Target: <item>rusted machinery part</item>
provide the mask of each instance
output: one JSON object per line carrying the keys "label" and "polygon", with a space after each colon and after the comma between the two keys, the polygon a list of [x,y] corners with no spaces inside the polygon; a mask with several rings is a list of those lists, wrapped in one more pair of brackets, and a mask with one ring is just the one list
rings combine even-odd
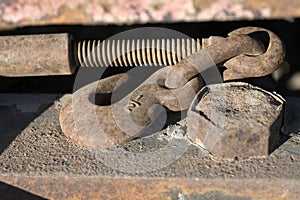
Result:
{"label": "rusted machinery part", "polygon": [[[194,96],[203,85],[195,78],[183,87],[173,91],[165,89],[157,84],[169,71],[171,67],[166,67],[157,71],[148,78],[135,92],[131,92],[116,102],[112,103],[107,101],[111,96],[121,85],[126,84],[127,78],[126,74],[120,74],[109,77],[90,84],[73,93],[71,98],[67,100],[61,110],[60,117],[60,122],[62,129],[66,136],[70,138],[80,145],[95,148],[105,148],[117,145],[123,144],[137,136],[149,123],[137,123],[132,119],[136,119],[141,115],[140,111],[144,109],[149,110],[153,104],[152,100],[148,107],[142,106],[143,109],[135,109],[131,107],[134,99],[139,96],[141,91],[147,93],[147,97],[155,97],[155,101],[173,110],[180,110],[187,109],[192,101]],[[132,108],[133,112],[125,112]],[[143,116],[145,120],[148,116]]]}
{"label": "rusted machinery part", "polygon": [[[184,38],[147,39],[108,39],[103,41],[97,40],[80,41],[76,44],[71,35],[65,33],[63,34],[49,34],[33,35],[11,36],[0,36],[1,49],[0,58],[0,75],[9,77],[30,76],[57,75],[68,75],[73,73],[76,67],[100,67],[145,66],[168,66],[173,65],[179,62],[184,58],[198,51],[202,48],[200,39]],[[204,46],[209,44],[212,40],[203,39],[202,41]]]}
{"label": "rusted machinery part", "polygon": [[[111,39],[105,40],[101,42],[97,40],[89,41],[80,41],[76,46],[71,35],[66,34],[50,34],[34,35],[12,36],[0,36],[1,49],[0,60],[0,75],[5,76],[32,76],[72,74],[76,67],[91,67],[112,66],[116,67],[121,66],[168,66],[176,64],[184,58],[193,54],[201,50],[201,44],[200,39],[184,38],[148,39]],[[217,43],[224,40],[219,37],[212,37],[208,39],[204,38],[202,41],[204,47]],[[231,33],[231,36],[248,33],[248,29],[242,32],[245,29],[240,29]],[[246,44],[244,48],[252,49],[252,45]],[[233,62],[227,62],[228,67],[232,68]],[[270,32],[270,39],[274,39],[276,36]],[[275,44],[268,47],[273,49],[277,46]],[[220,61],[216,58],[215,63]],[[238,49],[236,46],[232,49]],[[220,53],[219,51],[212,55]],[[240,42],[240,39],[235,40]],[[207,52],[210,53],[210,48]],[[252,52],[245,52],[251,54]]]}
{"label": "rusted machinery part", "polygon": [[195,143],[204,147],[208,150],[215,156],[221,159],[225,158],[229,159],[240,158],[246,158],[256,156],[266,156],[273,151],[280,133],[280,129],[283,119],[284,101],[282,97],[262,89],[246,83],[237,82],[224,83],[205,86],[196,96],[188,112],[187,119],[187,136]]}
{"label": "rusted machinery part", "polygon": [[199,38],[195,39],[189,38],[173,38],[149,39],[145,38],[143,39],[109,39],[101,41],[99,40],[94,40],[80,41],[77,46],[77,57],[79,66],[84,67],[103,67],[108,66],[119,67],[126,66],[170,66],[180,62],[184,58],[200,50],[201,48],[201,43]]}
{"label": "rusted machinery part", "polygon": [[61,34],[49,34],[33,35],[11,36],[0,36],[0,75],[3,76],[13,77],[24,76],[33,76],[56,75],[68,75],[73,73],[75,69],[75,64],[71,61],[75,59],[69,59],[74,56],[72,55],[73,49],[71,48],[72,44],[72,37],[65,33]]}
{"label": "rusted machinery part", "polygon": [[[111,105],[102,106],[95,103],[100,104],[107,99],[100,98],[96,99],[99,102],[95,102],[95,91],[98,90],[99,94],[108,94],[104,96],[107,97],[117,88],[115,87],[124,74],[118,74],[99,81],[99,83],[95,82],[84,87],[75,92],[64,104],[60,113],[60,124],[63,131],[66,136],[77,143],[82,146],[93,147],[95,148],[100,147],[104,148],[124,143],[133,138],[129,135],[126,135],[116,124],[114,118]],[[102,117],[99,121],[96,116]]]}
{"label": "rusted machinery part", "polygon": [[224,80],[228,80],[239,79],[250,77],[258,77],[267,75],[275,71],[280,65],[283,61],[285,52],[284,51],[282,42],[278,36],[272,32],[266,29],[257,27],[246,27],[237,29],[229,33],[228,35],[231,36],[243,34],[249,34],[261,31],[267,33],[269,37],[269,43],[266,52],[260,55],[255,56],[243,55],[239,55],[227,61],[224,65],[227,69],[223,72]]}
{"label": "rusted machinery part", "polygon": [[300,181],[297,179],[287,179],[271,178],[267,179],[257,178],[250,179],[246,178],[208,178],[178,177],[174,178],[166,177],[148,177],[144,176],[140,177],[120,176],[113,177],[101,176],[67,176],[62,174],[37,176],[19,175],[10,174],[0,176],[0,180],[32,193],[43,197],[47,199],[104,199],[113,200],[122,198],[123,199],[139,200],[142,199],[160,199],[165,200],[172,199],[178,199],[179,195],[187,199],[299,199],[300,195],[299,186],[300,188]]}
{"label": "rusted machinery part", "polygon": [[[89,85],[72,94],[73,103],[71,100],[67,101],[61,112],[61,124],[65,133],[71,138],[83,146],[96,147],[108,147],[125,143],[138,135],[143,128],[151,122],[151,117],[147,115],[154,104],[159,104],[165,106],[170,110],[177,111],[186,109],[191,102],[197,91],[203,86],[203,82],[198,82],[198,79],[192,79],[184,88],[183,85],[188,82],[185,79],[189,80],[198,73],[200,67],[201,70],[210,68],[212,62],[205,62],[212,59],[216,64],[238,55],[243,54],[258,55],[263,53],[264,49],[261,43],[246,35],[232,35],[225,39],[215,38],[213,44],[208,46],[205,51],[202,50],[193,54],[186,59],[184,59],[174,67],[169,67],[158,70],[143,83],[140,87],[117,102],[112,104],[102,105],[103,97],[109,98],[107,95],[112,92],[126,81],[119,76],[115,76],[99,81],[99,86],[95,83]],[[97,91],[96,95],[100,96],[100,103],[90,101],[91,95],[95,100],[95,91]],[[160,85],[160,80],[165,80],[165,84]],[[175,86],[176,90],[170,90]],[[166,90],[165,86],[170,87]],[[124,111],[126,107],[128,112]]]}
{"label": "rusted machinery part", "polygon": [[170,88],[175,88],[180,87],[194,76],[211,67],[211,66],[204,62],[199,62],[199,60],[204,60],[210,58],[214,63],[218,64],[224,61],[229,60],[225,63],[227,68],[223,75],[223,80],[229,80],[250,77],[255,77],[269,74],[279,67],[279,66],[282,61],[284,53],[280,39],[273,33],[269,31],[268,32],[270,36],[270,42],[266,53],[260,42],[244,34],[256,32],[257,31],[266,31],[268,30],[256,27],[247,27],[239,29],[236,31],[231,32],[230,36],[224,39],[220,40],[204,49],[191,55],[173,67],[173,68],[168,75],[166,81],[166,86]]}
{"label": "rusted machinery part", "polygon": [[99,40],[86,40],[78,42],[77,47],[77,54],[78,66],[83,67],[101,67],[110,66],[114,67],[141,66],[171,66],[176,64],[188,56],[214,43],[223,39],[223,37],[216,36],[212,36],[208,38],[197,39],[189,38],[168,38],[146,39],[148,38],[140,39],[109,39],[101,41]]}
{"label": "rusted machinery part", "polygon": [[[130,113],[130,115],[135,123],[141,126],[146,126],[151,123],[151,119],[149,115],[151,109],[156,103],[163,106],[174,112],[186,110],[190,105],[193,99],[196,94],[204,85],[203,81],[198,79],[197,76],[182,87],[173,90],[167,89],[164,85],[154,84],[147,84],[136,89],[132,94],[129,102],[127,107]],[[165,78],[166,74],[162,74],[161,78]]]}

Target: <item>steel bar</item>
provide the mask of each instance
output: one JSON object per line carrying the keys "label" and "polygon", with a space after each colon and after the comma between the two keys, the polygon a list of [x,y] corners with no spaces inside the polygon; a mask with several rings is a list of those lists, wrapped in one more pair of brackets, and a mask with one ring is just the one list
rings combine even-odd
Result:
{"label": "steel bar", "polygon": [[16,77],[21,76],[32,76],[55,75],[64,75],[71,74],[75,71],[75,66],[70,58],[72,57],[71,38],[68,34],[65,33],[61,34],[51,34],[33,35],[11,36],[0,36],[0,76]]}

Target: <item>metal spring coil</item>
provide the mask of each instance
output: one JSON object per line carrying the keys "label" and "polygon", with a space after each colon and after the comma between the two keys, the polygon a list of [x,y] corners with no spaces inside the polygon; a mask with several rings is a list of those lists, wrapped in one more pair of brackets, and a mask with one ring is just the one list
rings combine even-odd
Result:
{"label": "metal spring coil", "polygon": [[174,39],[117,39],[100,41],[98,40],[79,41],[77,49],[77,55],[80,67],[97,67],[112,66],[116,67],[127,66],[169,66],[174,65],[184,58],[201,49],[200,39],[184,38],[178,38]]}

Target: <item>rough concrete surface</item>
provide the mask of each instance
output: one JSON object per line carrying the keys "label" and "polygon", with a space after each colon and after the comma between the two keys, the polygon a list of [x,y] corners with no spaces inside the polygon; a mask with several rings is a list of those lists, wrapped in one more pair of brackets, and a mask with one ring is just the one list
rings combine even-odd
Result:
{"label": "rough concrete surface", "polygon": [[[290,136],[282,135],[278,147],[270,156],[246,159],[218,160],[202,149],[193,145],[183,136],[186,129],[184,120],[175,125],[170,126],[166,129],[151,136],[130,142],[124,146],[113,148],[108,151],[99,149],[90,149],[79,146],[66,138],[60,129],[58,117],[62,102],[70,95],[63,96],[56,94],[51,95],[39,94],[34,95],[24,94],[0,94],[0,107],[1,137],[7,140],[1,143],[0,168],[0,181],[14,182],[19,175],[23,181],[23,186],[31,186],[24,183],[25,180],[34,180],[44,176],[53,177],[59,175],[66,178],[71,177],[91,177],[97,177],[118,178],[122,177],[151,178],[196,178],[202,180],[226,179],[260,179],[279,180],[284,179],[288,183],[294,183],[287,180],[300,180],[300,135],[296,134]],[[169,144],[174,147],[163,151],[154,163],[143,155],[151,155]],[[296,109],[288,111],[298,113],[300,108]],[[299,102],[299,98],[295,97],[293,101]],[[171,161],[164,159],[173,156]],[[124,152],[130,153],[122,157]],[[50,182],[56,180],[52,178]]]}

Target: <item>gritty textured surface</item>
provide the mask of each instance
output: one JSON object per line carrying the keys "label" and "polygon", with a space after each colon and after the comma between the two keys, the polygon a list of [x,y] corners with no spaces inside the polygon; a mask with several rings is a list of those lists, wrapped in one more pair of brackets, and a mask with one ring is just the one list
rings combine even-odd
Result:
{"label": "gritty textured surface", "polygon": [[[44,112],[30,123],[21,132],[19,128],[12,129],[10,134],[17,134],[16,138],[9,145],[0,155],[0,174],[9,174],[38,175],[64,174],[65,176],[72,175],[87,175],[122,176],[175,177],[222,178],[224,177],[245,178],[283,178],[300,179],[300,136],[296,134],[289,138],[283,135],[279,146],[270,156],[263,158],[255,158],[240,160],[238,159],[221,161],[214,158],[202,149],[188,143],[187,151],[181,156],[169,165],[163,168],[152,171],[146,168],[141,174],[134,173],[123,171],[119,171],[104,164],[100,154],[104,150],[99,150],[83,148],[68,140],[61,131],[58,117],[61,104],[69,95],[65,95],[62,99],[58,100]],[[135,152],[139,153],[148,152],[154,152],[163,147],[171,141],[182,141],[185,129],[184,120],[180,126],[174,125],[165,130],[147,138],[138,139],[116,149],[120,151]],[[11,113],[17,110],[16,106],[1,104],[0,106],[2,113]],[[18,127],[17,119],[21,119],[30,113],[26,112],[19,112],[15,117],[16,124],[12,126]],[[137,160],[136,164],[145,165],[145,160]],[[5,121],[5,114],[1,115],[1,122]],[[0,96],[9,98],[10,94],[3,94]],[[52,103],[53,97],[49,97],[48,103]],[[22,99],[22,94],[13,98]],[[7,122],[6,127],[10,127],[13,125]]]}
{"label": "gritty textured surface", "polygon": [[141,200],[139,199],[155,200],[159,199],[164,200],[201,200],[222,199],[227,200],[274,199],[278,200],[285,199],[299,199],[300,193],[299,189],[300,185],[299,181],[290,179],[280,179],[276,178],[268,179],[208,179],[186,178],[165,178],[133,177],[119,177],[83,176],[67,176],[59,175],[43,176],[7,175],[1,176],[0,174],[0,178],[4,178],[9,183],[48,199],[124,199]]}
{"label": "gritty textured surface", "polygon": [[[179,121],[176,125],[170,125],[167,129],[145,138],[132,141],[123,146],[107,150],[83,148],[68,140],[61,131],[58,117],[62,103],[68,99],[71,95],[58,95],[0,94],[0,122],[6,122],[1,124],[1,139],[8,140],[4,143],[0,143],[0,180],[9,185],[16,198],[37,198],[42,197],[48,199],[143,199],[221,199],[299,199],[300,138],[296,133],[292,137],[282,136],[278,149],[266,158],[260,158],[225,160],[221,161],[214,158],[202,149],[195,146],[188,142],[184,136],[186,129],[186,120]],[[163,148],[169,145],[173,151],[163,151],[153,160],[147,159]],[[11,197],[5,188],[0,186],[0,197]],[[172,153],[182,150],[182,146],[188,147],[177,157],[172,157]],[[171,162],[167,163],[165,158],[171,158]],[[295,109],[290,112],[300,112]],[[296,103],[299,98],[295,98]]]}
{"label": "gritty textured surface", "polygon": [[212,1],[204,0],[134,0],[129,1],[125,0],[115,0],[111,1],[105,0],[95,0],[91,1],[79,0],[74,0],[70,1],[66,0],[42,0],[38,1],[34,0],[6,0],[0,2],[0,24],[2,28],[30,25],[59,24],[127,24],[137,23],[158,22],[198,21],[204,21],[215,20],[219,21],[240,20],[245,20],[279,18],[289,19],[295,17],[299,17],[300,13],[300,2],[297,0],[280,1],[270,0],[265,1],[253,0],[246,1],[240,0],[216,0]]}
{"label": "gritty textured surface", "polygon": [[[257,125],[267,126],[273,123],[280,113],[283,106],[283,101],[278,101],[279,97],[273,96],[270,92],[269,94],[262,90],[254,87],[251,85],[240,83],[235,83],[233,84],[229,83],[225,84],[216,85],[209,87],[207,93],[205,93],[199,103],[196,107],[197,110],[202,111],[204,115],[210,117],[213,109],[218,113],[220,118],[225,117],[233,120],[225,120],[223,124],[219,124],[223,130],[230,130],[236,127],[241,127],[247,121],[249,122],[248,126],[250,126],[250,123],[257,123]],[[225,102],[222,102],[221,98],[225,98]],[[216,123],[219,121],[217,119]]]}
{"label": "gritty textured surface", "polygon": [[245,158],[255,156],[267,156],[273,149],[279,137],[280,129],[283,119],[284,102],[283,98],[260,88],[243,82],[231,82],[219,84],[207,85],[198,93],[188,112],[187,119],[187,135],[194,142],[203,146],[207,149],[215,156],[219,158]]}
{"label": "gritty textured surface", "polygon": [[0,38],[0,75],[3,76],[13,77],[18,76],[27,76],[60,75],[72,74],[74,70],[74,65],[70,61],[71,59],[69,55],[70,49],[71,48],[69,36],[68,34],[49,34],[47,35],[41,35],[19,36],[4,36]]}
{"label": "gritty textured surface", "polygon": [[[258,27],[253,27],[249,26],[236,29],[229,33],[228,32],[229,37],[214,42],[203,50],[194,53],[172,67],[166,78],[166,86],[170,88],[177,88],[182,85],[188,80],[194,76],[206,70],[210,67],[220,63],[225,62],[223,65],[226,69],[223,73],[223,81],[234,80],[252,77],[261,77],[270,74],[276,70],[283,61],[284,53],[283,44],[276,34],[266,29]],[[248,36],[248,35],[260,32],[268,32],[269,42],[267,49],[265,52],[260,43]]]}

